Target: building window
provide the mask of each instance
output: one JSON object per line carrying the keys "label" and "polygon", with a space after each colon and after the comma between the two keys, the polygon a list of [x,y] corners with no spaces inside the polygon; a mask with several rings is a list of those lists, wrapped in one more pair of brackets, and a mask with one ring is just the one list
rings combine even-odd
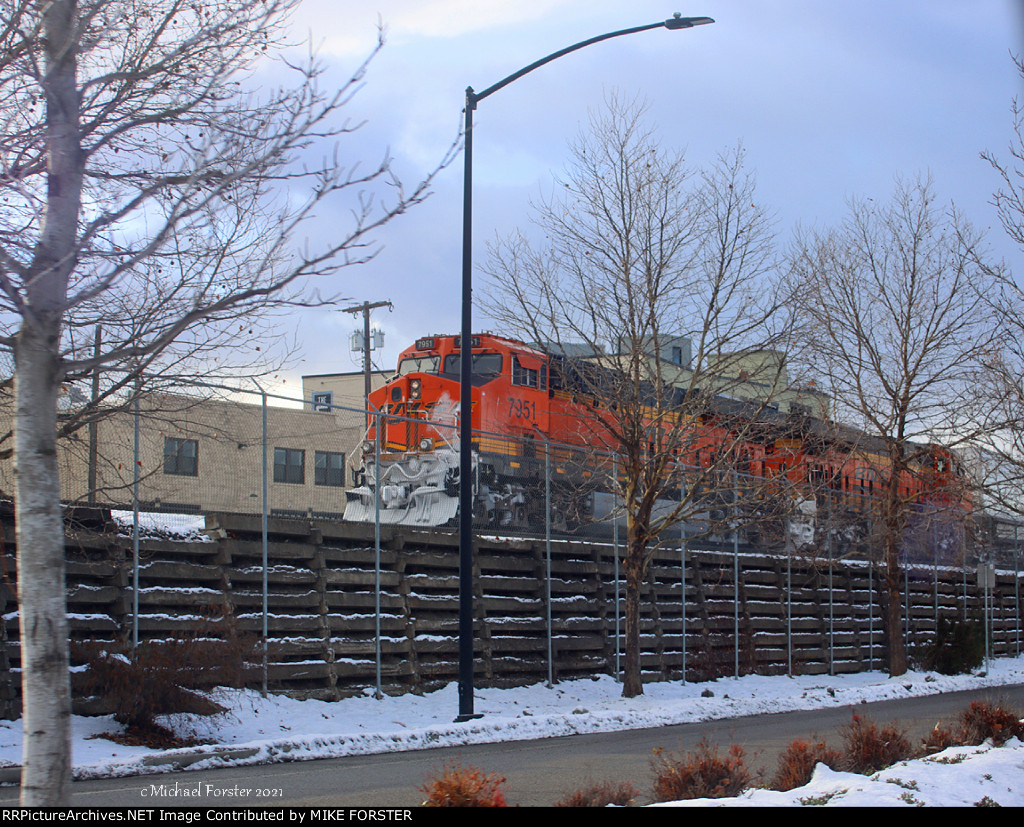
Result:
{"label": "building window", "polygon": [[322,451],[316,451],[314,461],[314,485],[321,486],[344,487],[344,471],[345,465],[343,453]]}
{"label": "building window", "polygon": [[166,437],[164,447],[164,473],[173,475],[198,477],[198,442],[194,439],[183,439]]}
{"label": "building window", "polygon": [[274,448],[274,482],[297,484],[304,484],[304,463],[305,451],[300,449]]}

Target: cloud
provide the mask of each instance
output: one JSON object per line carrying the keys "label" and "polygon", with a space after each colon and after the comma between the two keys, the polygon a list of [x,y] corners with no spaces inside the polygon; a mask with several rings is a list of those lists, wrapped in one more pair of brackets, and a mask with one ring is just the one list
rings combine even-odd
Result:
{"label": "cloud", "polygon": [[409,39],[452,38],[543,18],[555,10],[569,6],[573,0],[490,0],[390,0],[381,6],[361,0],[305,0],[297,10],[294,19],[294,27],[297,32],[309,32],[321,54],[340,56],[364,54],[374,41],[378,22],[384,26],[388,41],[397,44]]}

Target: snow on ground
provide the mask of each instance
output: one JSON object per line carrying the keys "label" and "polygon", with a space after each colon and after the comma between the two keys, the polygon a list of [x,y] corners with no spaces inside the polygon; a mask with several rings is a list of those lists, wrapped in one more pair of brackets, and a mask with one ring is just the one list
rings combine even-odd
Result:
{"label": "snow on ground", "polygon": [[[204,747],[160,753],[143,747],[123,746],[96,736],[120,728],[112,719],[75,717],[73,757],[76,777],[116,776],[180,768],[206,768],[228,764],[310,759],[613,731],[792,710],[822,708],[1024,682],[1024,657],[992,660],[986,673],[952,677],[914,672],[892,679],[879,672],[833,677],[828,676],[723,678],[711,683],[649,683],[642,697],[622,699],[620,683],[609,677],[508,689],[476,689],[473,710],[482,717],[457,724],[458,698],[455,683],[431,694],[376,698],[372,689],[362,696],[335,702],[298,701],[278,696],[263,697],[257,692],[224,691],[218,699],[232,711],[215,719],[176,717],[169,720],[180,734],[189,734],[208,742]],[[1002,747],[981,746],[949,749],[928,759],[903,763],[870,777],[839,773],[820,766],[810,785],[791,792],[749,791],[736,799],[681,803],[745,806],[848,805],[971,805],[979,802],[1024,806],[1024,744],[1015,739]],[[0,722],[0,766],[20,763],[22,738],[20,720]]]}
{"label": "snow on ground", "polygon": [[826,806],[865,807],[900,806],[938,806],[949,807],[972,806],[1024,806],[1024,742],[1013,739],[1000,748],[988,744],[977,747],[950,748],[926,759],[903,762],[870,776],[837,772],[819,763],[809,784],[791,791],[750,790],[733,799],[700,799],[651,805],[655,807],[704,806],[749,806],[753,807]]}

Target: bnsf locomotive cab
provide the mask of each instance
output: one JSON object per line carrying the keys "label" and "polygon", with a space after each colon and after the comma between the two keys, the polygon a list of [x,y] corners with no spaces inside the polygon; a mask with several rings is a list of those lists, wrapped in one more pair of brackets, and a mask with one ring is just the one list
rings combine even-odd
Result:
{"label": "bnsf locomotive cab", "polygon": [[[449,524],[457,515],[459,466],[458,427],[463,408],[460,396],[461,345],[460,336],[438,335],[421,338],[399,355],[396,374],[389,382],[369,395],[370,413],[361,466],[356,472],[355,487],[349,490],[345,519],[371,522],[379,515],[381,522],[431,526]],[[474,475],[476,479],[480,453],[498,441],[545,433],[548,425],[548,355],[523,343],[486,333],[472,337],[472,397],[470,403],[474,441]]]}

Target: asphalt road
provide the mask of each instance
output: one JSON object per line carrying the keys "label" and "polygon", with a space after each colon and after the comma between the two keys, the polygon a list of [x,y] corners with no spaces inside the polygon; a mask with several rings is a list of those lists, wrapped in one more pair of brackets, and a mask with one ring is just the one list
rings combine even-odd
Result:
{"label": "asphalt road", "polygon": [[[1024,710],[1024,685],[807,711],[780,713],[603,734],[591,734],[399,753],[75,782],[71,798],[74,806],[162,807],[191,806],[412,807],[423,801],[420,789],[446,762],[472,765],[507,778],[502,788],[510,805],[549,806],[571,791],[605,779],[629,781],[645,796],[650,787],[652,750],[689,751],[705,738],[724,752],[734,743],[745,748],[748,765],[769,774],[774,770],[778,754],[794,739],[819,736],[838,748],[841,744],[839,730],[856,711],[881,724],[896,721],[907,730],[914,743],[925,737],[939,721],[950,722],[973,700],[988,700]],[[0,788],[0,805],[17,803],[17,787]]]}

